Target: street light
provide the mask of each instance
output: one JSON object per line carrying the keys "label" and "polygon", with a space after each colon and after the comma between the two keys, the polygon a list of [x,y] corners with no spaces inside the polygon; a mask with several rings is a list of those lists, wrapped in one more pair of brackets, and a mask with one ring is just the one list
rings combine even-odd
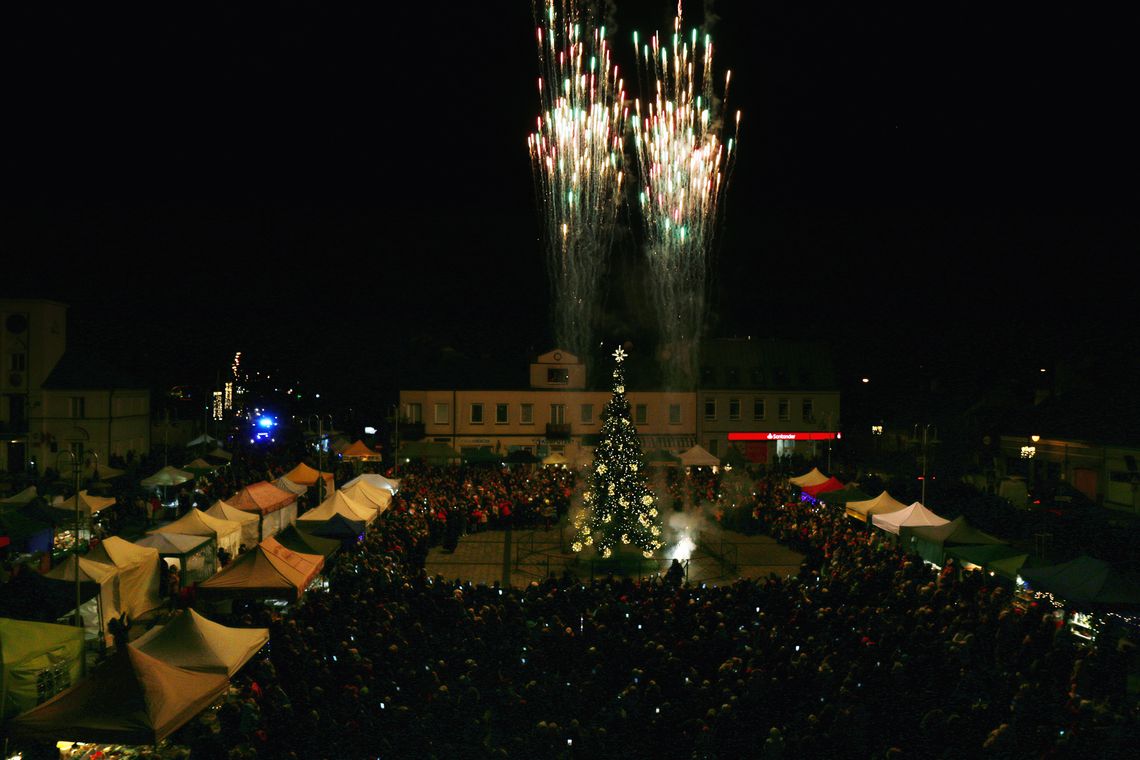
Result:
{"label": "street light", "polygon": [[[82,461],[72,450],[67,449],[57,453],[57,468],[62,472],[63,468],[59,466],[60,456],[65,455],[70,456],[75,482],[75,520],[74,543],[76,604],[75,611],[77,627],[83,628],[83,624],[80,610],[81,604],[81,589],[79,569],[79,539],[81,515],[80,510],[80,475],[82,468]],[[96,471],[99,462],[97,453],[92,451],[90,456],[94,457]]]}
{"label": "street light", "polygon": [[[929,423],[921,426],[922,430],[922,437],[921,441],[922,451],[922,479],[921,502],[925,505],[926,501],[925,497],[927,466],[927,445],[937,443],[937,428],[933,425]],[[915,424],[912,441],[918,443],[918,432],[920,425]],[[933,430],[933,435],[928,434]]]}
{"label": "street light", "polygon": [[395,464],[394,475],[397,479],[399,476],[398,468],[399,464],[399,423],[400,407],[398,403],[391,406],[395,428],[395,437],[394,446]]}
{"label": "street light", "polygon": [[331,415],[310,414],[305,417],[307,425],[309,420],[315,417],[318,423],[318,437],[317,441],[318,455],[318,505],[323,503],[324,490],[323,487],[324,480],[323,475],[323,451],[322,442],[324,438],[323,427],[324,418],[327,417],[330,424],[330,432],[333,426]]}

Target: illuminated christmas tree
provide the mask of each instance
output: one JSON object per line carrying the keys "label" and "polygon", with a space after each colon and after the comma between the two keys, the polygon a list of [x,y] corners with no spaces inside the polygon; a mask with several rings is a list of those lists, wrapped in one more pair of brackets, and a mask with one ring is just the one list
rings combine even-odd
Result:
{"label": "illuminated christmas tree", "polygon": [[579,552],[592,544],[603,558],[611,557],[614,549],[623,545],[635,547],[646,557],[651,557],[654,550],[663,547],[661,525],[655,496],[647,487],[647,473],[637,432],[630,418],[630,405],[625,395],[623,362],[627,354],[619,347],[613,354],[616,361],[613,373],[613,394],[603,413],[600,440],[595,448],[589,488],[583,495],[584,508],[576,517],[573,551]]}

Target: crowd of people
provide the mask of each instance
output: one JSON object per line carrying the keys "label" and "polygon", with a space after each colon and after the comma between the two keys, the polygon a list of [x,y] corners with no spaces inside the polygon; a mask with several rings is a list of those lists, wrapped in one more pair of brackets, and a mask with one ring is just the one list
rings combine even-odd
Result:
{"label": "crowd of people", "polygon": [[[403,490],[360,545],[340,555],[329,570],[329,588],[284,614],[265,608],[238,611],[231,623],[271,627],[270,648],[237,679],[238,692],[218,714],[221,731],[187,735],[196,757],[594,757],[618,755],[702,758],[730,757],[969,757],[1132,756],[1138,735],[1135,707],[1126,702],[1116,647],[1075,645],[1042,610],[1020,614],[1010,607],[1007,590],[981,574],[938,573],[848,521],[845,516],[796,501],[786,485],[775,479],[757,483],[751,515],[765,531],[807,555],[797,577],[746,579],[715,587],[693,586],[662,577],[640,582],[617,576],[586,584],[566,573],[518,590],[428,576],[423,565],[432,536],[433,504],[420,487]],[[452,485],[465,492],[467,479],[454,475]]]}

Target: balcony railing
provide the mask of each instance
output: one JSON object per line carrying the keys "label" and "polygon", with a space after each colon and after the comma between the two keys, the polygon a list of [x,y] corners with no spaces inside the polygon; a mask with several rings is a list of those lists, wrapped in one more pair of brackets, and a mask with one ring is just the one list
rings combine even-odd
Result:
{"label": "balcony railing", "polygon": [[571,436],[572,431],[571,424],[567,423],[548,423],[546,426],[546,436],[547,440],[558,441],[569,441]]}

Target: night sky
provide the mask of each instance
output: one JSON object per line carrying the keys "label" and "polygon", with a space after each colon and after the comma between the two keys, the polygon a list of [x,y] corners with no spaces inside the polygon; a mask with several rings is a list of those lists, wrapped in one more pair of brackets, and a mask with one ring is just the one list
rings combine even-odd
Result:
{"label": "night sky", "polygon": [[[382,407],[416,376],[416,365],[444,345],[485,358],[515,361],[549,348],[545,271],[526,140],[539,108],[531,3],[279,4],[271,11],[218,2],[121,8],[82,4],[4,11],[4,202],[0,210],[0,296],[50,297],[72,304],[72,335],[154,382],[210,382],[239,348],[251,363],[280,367],[353,403]],[[722,2],[685,4],[686,26],[707,24],[715,40],[717,68],[734,70],[728,107],[743,111],[740,144],[715,253],[711,323],[716,334],[824,338],[834,343],[844,385],[862,374],[908,376],[918,367],[968,367],[971,378],[1022,372],[1102,351],[1133,353],[1138,160],[1134,50],[1127,21],[1081,5],[995,4]],[[610,38],[630,90],[635,90],[631,35],[671,28],[671,2],[623,2],[610,12]],[[641,319],[624,304],[637,279],[637,250],[619,244],[613,269],[628,276],[608,289],[613,340]]]}

